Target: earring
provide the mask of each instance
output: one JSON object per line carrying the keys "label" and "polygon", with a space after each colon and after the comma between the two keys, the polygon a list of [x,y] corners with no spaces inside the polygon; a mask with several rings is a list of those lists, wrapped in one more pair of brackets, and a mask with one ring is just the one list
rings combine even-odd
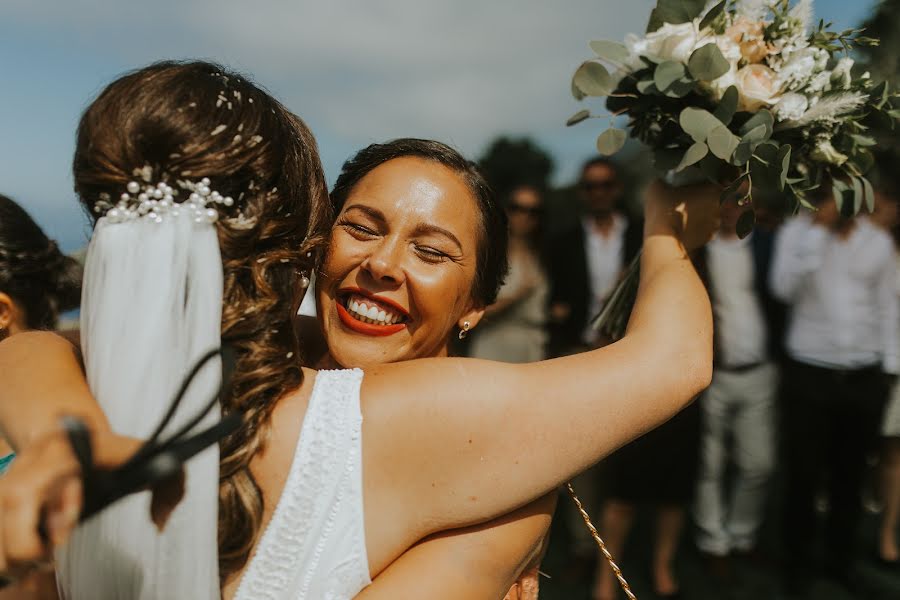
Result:
{"label": "earring", "polygon": [[305,289],[309,287],[310,283],[310,279],[305,271],[304,271],[300,273],[301,277],[300,278],[300,284],[301,288]]}
{"label": "earring", "polygon": [[465,339],[470,329],[470,323],[469,321],[465,321],[461,330],[458,335],[458,339],[461,340]]}

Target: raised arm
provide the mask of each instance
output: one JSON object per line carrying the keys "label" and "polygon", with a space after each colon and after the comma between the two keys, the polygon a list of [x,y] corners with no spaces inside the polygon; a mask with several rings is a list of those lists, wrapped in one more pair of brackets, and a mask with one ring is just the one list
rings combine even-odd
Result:
{"label": "raised arm", "polygon": [[402,550],[424,534],[492,519],[540,496],[634,438],[671,417],[707,386],[711,376],[712,324],[708,297],[687,256],[686,248],[708,239],[715,227],[719,192],[705,186],[672,191],[657,184],[649,193],[639,295],[625,336],[617,343],[592,352],[529,365],[509,365],[474,360],[440,359],[389,365],[368,372],[363,382],[363,427],[366,528],[372,573],[377,573]]}

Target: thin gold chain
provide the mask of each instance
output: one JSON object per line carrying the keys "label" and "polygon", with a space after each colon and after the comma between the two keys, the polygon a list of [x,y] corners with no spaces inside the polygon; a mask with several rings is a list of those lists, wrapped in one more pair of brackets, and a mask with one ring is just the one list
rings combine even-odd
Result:
{"label": "thin gold chain", "polygon": [[615,561],[599,534],[590,517],[575,492],[571,483],[567,483],[566,486],[569,494],[575,504],[592,536],[598,545],[600,550],[612,569],[622,588],[629,600],[637,600],[624,576],[622,571]]}

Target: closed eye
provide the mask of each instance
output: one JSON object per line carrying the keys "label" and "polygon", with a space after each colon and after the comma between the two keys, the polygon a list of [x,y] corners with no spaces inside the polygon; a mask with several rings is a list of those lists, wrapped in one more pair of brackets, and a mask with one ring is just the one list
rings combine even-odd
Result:
{"label": "closed eye", "polygon": [[342,227],[352,235],[358,239],[365,240],[371,239],[378,236],[378,232],[364,225],[343,219],[338,222],[338,226]]}
{"label": "closed eye", "polygon": [[453,258],[446,253],[432,247],[424,246],[416,246],[415,248],[420,257],[427,262],[436,263],[444,262]]}

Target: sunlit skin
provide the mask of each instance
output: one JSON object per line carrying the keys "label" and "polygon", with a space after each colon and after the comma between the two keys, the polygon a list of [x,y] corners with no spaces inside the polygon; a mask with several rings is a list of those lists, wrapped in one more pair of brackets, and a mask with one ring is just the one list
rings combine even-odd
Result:
{"label": "sunlit skin", "polygon": [[[435,162],[405,156],[385,163],[369,172],[353,189],[334,225],[328,252],[318,277],[317,306],[330,356],[337,365],[365,366],[424,357],[446,356],[448,334],[468,322],[473,329],[485,311],[470,293],[476,272],[478,238],[480,226],[476,201],[464,182],[451,170]],[[353,302],[384,312],[387,323],[362,317],[346,304]]]}

